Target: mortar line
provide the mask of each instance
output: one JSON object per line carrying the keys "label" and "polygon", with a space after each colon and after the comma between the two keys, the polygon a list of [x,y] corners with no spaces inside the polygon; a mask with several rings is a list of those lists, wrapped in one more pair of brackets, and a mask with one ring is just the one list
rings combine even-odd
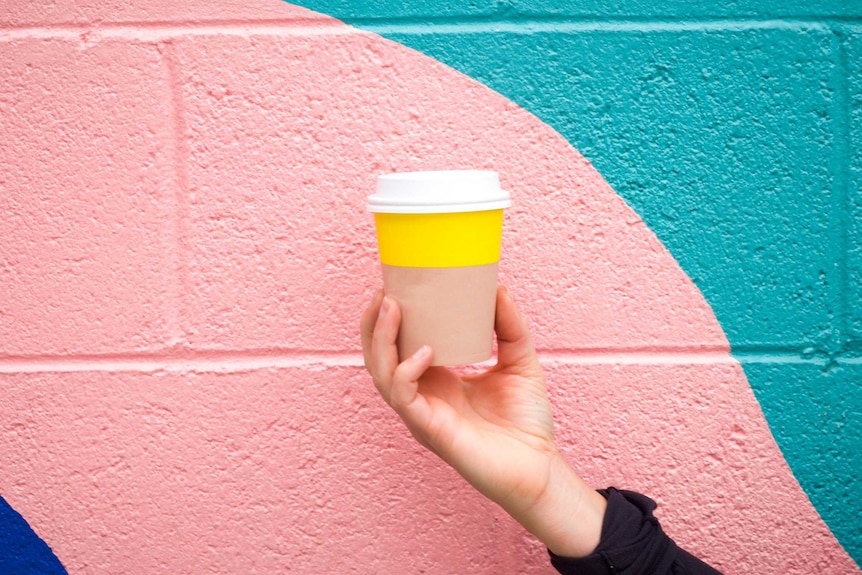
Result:
{"label": "mortar line", "polygon": [[518,34],[551,33],[618,32],[661,32],[774,30],[778,29],[797,31],[818,29],[824,31],[828,30],[828,24],[822,20],[786,20],[782,19],[742,20],[737,19],[691,20],[583,19],[564,19],[475,20],[471,21],[409,21],[397,22],[352,19],[346,20],[347,24],[385,36],[396,34],[415,35],[448,34],[505,33]]}
{"label": "mortar line", "polygon": [[[560,352],[539,354],[540,361],[567,364],[597,364],[642,365],[740,365],[765,363],[780,364],[805,364],[824,365],[828,362],[828,358],[820,356],[807,357],[796,353],[735,353],[712,351],[677,352]],[[844,358],[836,358],[837,363],[852,361]]]}
{"label": "mortar line", "polygon": [[268,369],[330,367],[359,367],[363,365],[362,357],[357,353],[296,353],[254,355],[243,354],[233,355],[227,354],[220,357],[158,357],[81,359],[77,358],[46,358],[38,360],[18,360],[0,359],[0,374],[33,373],[104,372],[181,373],[193,372],[206,373],[225,373],[244,372]]}
{"label": "mortar line", "polygon": [[862,15],[847,15],[807,14],[779,16],[680,16],[594,15],[528,14],[491,12],[483,14],[467,14],[444,16],[435,14],[399,16],[362,16],[341,18],[322,13],[307,16],[276,18],[211,18],[179,20],[138,20],[63,22],[18,24],[0,23],[0,31],[33,30],[47,30],[76,31],[120,29],[150,29],[278,27],[303,27],[340,26],[343,22],[355,26],[388,25],[400,26],[415,25],[430,26],[483,24],[490,25],[521,24],[526,25],[537,24],[603,25],[641,25],[646,24],[691,26],[704,25],[724,26],[729,25],[799,25],[825,24],[832,26],[862,24]]}
{"label": "mortar line", "polygon": [[120,24],[67,25],[41,26],[26,28],[0,28],[0,41],[39,39],[39,40],[54,39],[77,40],[87,33],[90,42],[114,39],[137,40],[145,42],[167,42],[173,39],[186,36],[235,36],[246,37],[252,34],[291,37],[361,35],[369,33],[334,20],[306,21],[258,22],[215,23],[187,25],[171,23]]}
{"label": "mortar line", "polygon": [[846,42],[847,34],[840,28],[836,28],[834,32],[836,40],[836,57],[835,68],[836,80],[834,108],[835,112],[835,148],[832,159],[833,183],[833,199],[832,210],[835,215],[835,227],[833,249],[836,254],[837,277],[835,297],[839,307],[839,317],[836,324],[839,331],[837,344],[840,351],[844,351],[851,331],[848,315],[853,306],[849,300],[850,280],[847,271],[847,254],[850,248],[849,230],[850,226],[849,215],[851,211],[850,185],[848,175],[852,155],[851,134],[850,130],[851,116],[850,88],[848,82],[849,67]]}
{"label": "mortar line", "polygon": [[173,309],[176,316],[175,331],[172,335],[170,345],[185,344],[188,340],[188,333],[184,325],[186,316],[184,303],[186,294],[191,293],[191,283],[188,272],[190,221],[188,166],[189,153],[187,139],[187,129],[185,117],[185,106],[182,90],[182,84],[174,44],[169,41],[158,46],[165,64],[170,96],[174,162],[175,193],[174,197],[175,211],[173,222],[174,243],[172,251],[174,268],[174,283],[176,291],[173,295],[174,302]]}
{"label": "mortar line", "polygon": [[375,16],[344,17],[339,20],[352,25],[363,27],[373,25],[448,25],[481,24],[499,25],[504,24],[528,24],[631,25],[656,24],[663,25],[714,25],[719,26],[742,23],[757,24],[772,23],[787,24],[830,24],[845,23],[849,24],[862,23],[862,15],[849,15],[803,14],[788,16],[677,16],[670,15],[654,16],[637,15],[536,14],[497,11],[483,14],[441,16],[437,15]]}
{"label": "mortar line", "polygon": [[[165,352],[67,356],[25,356],[0,358],[0,374],[59,372],[243,372],[263,369],[302,368],[363,367],[363,357],[358,351],[268,350],[231,351],[213,350],[196,351],[181,349]],[[731,355],[726,351],[653,351],[647,352],[619,351],[570,350],[566,351],[539,351],[539,361],[545,364],[568,365],[730,365],[756,363],[825,365],[828,361],[822,357],[808,358],[788,353],[782,355],[764,354]],[[862,358],[837,358],[837,364],[862,364]],[[480,369],[493,365],[494,360],[476,366]]]}
{"label": "mortar line", "polygon": [[[153,350],[98,353],[44,354],[0,354],[0,361],[38,361],[65,360],[88,361],[180,359],[191,360],[198,358],[212,359],[225,358],[272,357],[292,355],[349,354],[360,353],[356,349],[324,350],[309,348],[294,348],[273,346],[264,348],[193,348],[186,346],[173,346]],[[725,347],[717,346],[643,346],[621,347],[607,347],[537,348],[537,354],[546,356],[563,355],[597,356],[620,354],[691,355],[695,354],[724,355],[730,353]],[[774,355],[799,355],[795,350],[775,351],[762,352]]]}
{"label": "mortar line", "polygon": [[251,18],[247,19],[225,18],[174,20],[129,20],[112,22],[106,21],[62,22],[35,24],[0,24],[0,31],[55,30],[64,32],[75,31],[80,32],[96,30],[127,29],[169,29],[204,27],[255,27],[309,25],[313,26],[341,24],[330,16],[322,15],[316,16],[281,18]]}
{"label": "mortar line", "polygon": [[227,349],[211,348],[196,349],[181,346],[147,351],[135,351],[96,353],[85,353],[62,355],[56,354],[0,355],[0,363],[13,361],[20,362],[36,362],[67,361],[83,362],[138,361],[184,361],[207,360],[228,360],[289,357],[305,357],[358,355],[360,351],[352,349],[330,350],[317,350],[309,348],[288,348],[284,347]]}
{"label": "mortar line", "polygon": [[843,20],[832,17],[814,18],[759,18],[665,19],[643,18],[521,17],[510,19],[495,17],[417,18],[389,19],[358,18],[339,20],[323,17],[276,20],[253,20],[169,21],[102,23],[74,23],[0,27],[0,40],[62,38],[77,38],[84,33],[92,34],[95,40],[102,38],[122,38],[149,41],[165,41],[182,35],[229,35],[268,34],[280,36],[339,35],[364,33],[425,35],[429,34],[502,32],[527,34],[541,32],[588,32],[603,31],[616,32],[711,31],[734,31],[768,29],[808,30],[815,29],[828,30],[831,22],[862,23],[862,18]]}

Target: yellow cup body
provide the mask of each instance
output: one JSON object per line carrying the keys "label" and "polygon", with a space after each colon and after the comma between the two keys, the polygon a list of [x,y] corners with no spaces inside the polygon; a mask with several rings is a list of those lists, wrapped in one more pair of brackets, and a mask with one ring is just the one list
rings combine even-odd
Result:
{"label": "yellow cup body", "polygon": [[499,261],[503,219],[503,209],[469,212],[412,214],[375,213],[375,219],[381,263],[393,266],[435,268],[472,266],[492,264]]}

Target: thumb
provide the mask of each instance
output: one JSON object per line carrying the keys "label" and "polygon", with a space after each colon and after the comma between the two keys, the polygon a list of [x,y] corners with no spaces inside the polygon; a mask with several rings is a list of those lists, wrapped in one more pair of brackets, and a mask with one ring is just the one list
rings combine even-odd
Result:
{"label": "thumb", "polygon": [[511,366],[538,368],[538,363],[534,346],[525,321],[519,313],[511,296],[505,287],[499,286],[497,292],[495,329],[498,345],[498,366],[502,367]]}

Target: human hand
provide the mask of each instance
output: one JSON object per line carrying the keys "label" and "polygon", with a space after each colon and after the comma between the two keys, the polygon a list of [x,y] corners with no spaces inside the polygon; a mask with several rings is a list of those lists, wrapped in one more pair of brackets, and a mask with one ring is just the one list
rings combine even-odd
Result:
{"label": "human hand", "polygon": [[604,498],[584,483],[561,457],[554,442],[551,412],[545,389],[544,378],[526,325],[505,288],[498,288],[495,327],[498,345],[498,363],[479,375],[463,377],[446,368],[430,366],[434,351],[427,345],[399,364],[396,341],[401,315],[396,301],[379,293],[361,318],[365,364],[382,396],[398,414],[418,441],[449,464],[480,492],[500,505],[558,555],[575,556],[588,554],[598,544],[605,502]]}

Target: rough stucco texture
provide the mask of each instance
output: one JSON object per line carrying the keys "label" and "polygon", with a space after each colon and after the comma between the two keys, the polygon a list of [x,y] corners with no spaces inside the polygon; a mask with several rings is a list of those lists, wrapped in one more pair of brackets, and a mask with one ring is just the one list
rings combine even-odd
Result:
{"label": "rough stucco texture", "polygon": [[100,353],[151,350],[165,346],[171,337],[172,309],[176,295],[170,245],[173,235],[172,214],[176,211],[170,122],[170,94],[157,47],[123,40],[110,40],[85,47],[77,40],[24,38],[5,42],[0,57],[0,127],[5,139],[0,151],[2,196],[0,200],[3,265],[0,269],[0,342],[4,354]]}
{"label": "rough stucco texture", "polygon": [[[277,2],[184,2],[181,9],[159,0],[124,4],[91,0],[60,9],[51,2],[6,3],[0,12],[0,210],[0,496],[29,523],[70,573],[552,573],[543,550],[511,520],[468,488],[455,474],[418,447],[376,394],[362,368],[358,345],[358,314],[380,282],[371,221],[362,208],[377,174],[394,170],[475,167],[497,169],[515,202],[507,214],[501,274],[530,320],[549,381],[562,449],[590,482],[645,491],[660,502],[660,518],[679,542],[728,573],[857,573],[859,569],[833,532],[853,530],[856,520],[824,522],[779,445],[753,391],[785,400],[785,378],[824,370],[820,362],[760,360],[762,386],[750,385],[711,306],[655,234],[561,133],[483,84],[404,46],[301,8]],[[842,388],[860,380],[855,365],[831,370],[836,397],[820,393],[808,413],[838,410]],[[821,463],[847,475],[853,436],[845,436]],[[843,414],[811,423],[809,436],[836,433],[834,423],[857,418],[852,403]],[[820,495],[839,507],[853,497],[851,492]],[[805,403],[810,375],[803,375],[794,406]],[[441,3],[441,15],[463,16],[462,5]],[[497,9],[478,2],[473,15]]]}
{"label": "rough stucco texture", "polygon": [[[830,494],[857,490],[862,484],[862,450],[834,451],[833,445],[862,445],[862,386],[857,378],[832,377],[832,367],[853,374],[860,350],[858,168],[862,155],[857,144],[859,3],[733,2],[719,5],[646,2],[615,3],[610,8],[597,3],[531,2],[501,4],[492,16],[471,15],[465,4],[461,17],[425,22],[420,14],[432,15],[429,5],[417,6],[409,18],[362,3],[348,8],[326,0],[307,0],[304,5],[339,17],[425,53],[486,84],[547,122],[589,160],[644,220],[705,296],[743,367],[778,442],[796,476],[840,541],[857,557],[862,556],[862,506],[852,498],[838,501]],[[770,380],[760,363],[797,363],[788,382]],[[831,432],[806,434],[807,441],[798,442],[800,422]],[[837,456],[836,465],[821,465],[824,451]],[[816,413],[811,406],[831,407]]]}

